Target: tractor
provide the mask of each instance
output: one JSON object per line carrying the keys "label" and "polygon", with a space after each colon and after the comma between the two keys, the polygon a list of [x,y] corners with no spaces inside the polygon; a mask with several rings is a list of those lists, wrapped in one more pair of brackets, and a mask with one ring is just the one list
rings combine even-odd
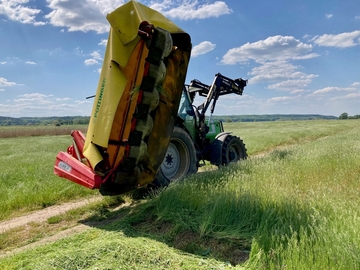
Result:
{"label": "tractor", "polygon": [[[232,94],[242,95],[243,90],[247,83],[247,81],[240,78],[233,80],[218,73],[210,86],[203,83],[197,80],[192,80],[189,85],[185,85],[182,94],[177,117],[174,128],[166,154],[153,184],[161,186],[167,186],[170,182],[179,180],[190,174],[196,173],[199,167],[206,164],[205,160],[216,166],[227,165],[231,162],[235,162],[247,158],[247,150],[244,143],[239,137],[231,135],[230,132],[225,132],[221,121],[213,121],[212,117],[218,98],[223,95]],[[195,96],[197,95],[206,98],[199,106],[194,106]],[[210,106],[210,116],[206,122],[205,113]]]}
{"label": "tractor", "polygon": [[[86,136],[79,131],[72,131],[73,144],[69,146],[66,152],[59,152],[55,159],[54,174],[91,189],[98,189],[102,195],[118,195],[149,185],[164,186],[197,171],[198,167],[208,161],[216,166],[226,165],[230,162],[246,158],[246,148],[242,141],[224,130],[220,121],[212,121],[212,114],[219,96],[232,93],[241,95],[246,83],[243,79],[232,80],[220,74],[216,74],[214,81],[210,86],[193,79],[189,85],[184,85],[192,47],[190,35],[160,13],[134,1],[130,1],[107,15],[110,26],[109,36]],[[197,94],[206,98],[201,106],[195,106],[193,102]],[[205,113],[211,104],[211,114],[206,123]]]}

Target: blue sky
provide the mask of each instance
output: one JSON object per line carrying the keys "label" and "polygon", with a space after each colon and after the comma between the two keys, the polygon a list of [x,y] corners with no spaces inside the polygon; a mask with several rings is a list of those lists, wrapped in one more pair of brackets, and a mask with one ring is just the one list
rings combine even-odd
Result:
{"label": "blue sky", "polygon": [[[242,0],[143,0],[139,2],[159,11],[191,35],[193,47],[186,83],[196,79],[208,84],[212,82],[215,74],[219,72],[230,78],[243,78],[249,80],[243,96],[228,95],[220,98],[215,111],[216,115],[245,114],[318,114],[338,116],[345,111],[350,115],[360,114],[360,0],[329,0],[325,1],[303,0],[246,1]],[[47,116],[90,115],[93,101],[85,98],[95,93],[109,29],[106,14],[128,1],[121,0],[0,0],[0,116],[22,117],[27,116]]]}

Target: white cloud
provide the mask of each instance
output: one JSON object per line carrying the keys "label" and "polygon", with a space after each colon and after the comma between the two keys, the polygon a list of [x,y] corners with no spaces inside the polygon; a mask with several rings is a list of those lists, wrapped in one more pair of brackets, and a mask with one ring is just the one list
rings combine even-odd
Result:
{"label": "white cloud", "polygon": [[0,89],[0,93],[1,92],[5,91],[5,89]]}
{"label": "white cloud", "polygon": [[321,36],[317,36],[313,38],[314,43],[320,46],[332,47],[345,48],[360,45],[359,36],[360,38],[360,30],[355,30],[357,31],[343,33],[334,35],[332,34],[325,34]]}
{"label": "white cloud", "polygon": [[305,60],[314,58],[319,57],[319,54],[315,53],[310,53],[302,55],[297,55],[292,57],[291,60]]}
{"label": "white cloud", "polygon": [[317,57],[318,55],[313,53],[309,54],[313,48],[311,44],[307,44],[303,43],[291,36],[282,36],[281,35],[268,37],[267,39],[258,41],[253,43],[247,43],[237,48],[233,48],[228,51],[223,57],[221,63],[229,65],[246,62],[252,60],[261,63],[268,61],[291,60],[307,59]]}
{"label": "white cloud", "polygon": [[[64,32],[65,29],[69,31],[84,31],[82,32],[94,31],[98,33],[106,33],[109,29],[109,25],[106,19],[106,14],[114,10],[128,1],[126,0],[79,0],[75,1],[55,0],[46,0],[47,6],[51,11],[43,16],[48,22],[39,21],[35,18],[40,15],[42,11],[34,6],[31,0],[2,0],[0,3],[0,13],[12,20],[24,23],[36,25],[45,25],[46,23],[63,28],[59,31]],[[150,7],[159,11],[169,18],[185,20],[213,18],[232,13],[232,11],[224,1],[216,1],[213,3],[203,0],[179,0],[177,1],[165,0],[155,2],[151,0]]]}
{"label": "white cloud", "polygon": [[302,94],[306,92],[305,90],[299,89],[298,90],[294,90],[290,91],[290,94]]}
{"label": "white cloud", "polygon": [[4,65],[8,62],[4,61],[2,62],[0,62],[1,65]]}
{"label": "white cloud", "polygon": [[339,96],[331,98],[331,100],[349,100],[360,99],[360,93],[350,93],[352,94],[348,94],[344,96]]}
{"label": "white cloud", "polygon": [[213,3],[209,3],[205,1],[201,1],[195,0],[191,1],[187,0],[184,0],[177,4],[177,6],[174,6],[173,1],[165,0],[160,3],[154,3],[150,5],[151,8],[156,10],[168,17],[174,19],[188,20],[199,19],[204,19],[213,17],[217,17],[228,14],[232,13],[232,10],[228,7],[226,3],[222,1],[217,1]]}
{"label": "white cloud", "polygon": [[76,47],[73,51],[76,55],[83,56],[84,54],[82,50],[81,51],[80,47]]}
{"label": "white cloud", "polygon": [[290,101],[294,99],[296,97],[282,96],[280,97],[275,97],[271,98],[266,101],[268,103],[278,103],[278,102],[282,103]]}
{"label": "white cloud", "polygon": [[332,15],[334,14],[325,14],[326,18],[329,19],[334,16]]}
{"label": "white cloud", "polygon": [[3,87],[8,87],[17,85],[17,83],[8,81],[6,78],[0,77],[0,86]]}
{"label": "white cloud", "polygon": [[44,17],[49,20],[50,24],[55,26],[67,28],[70,31],[84,31],[82,32],[94,31],[98,33],[103,33],[109,31],[109,25],[106,19],[106,14],[114,10],[126,2],[123,0],[86,0],[78,1],[45,0],[52,11]]}
{"label": "white cloud", "polygon": [[98,60],[102,60],[102,58],[99,52],[100,51],[95,51],[91,53],[92,58]]}
{"label": "white cloud", "polygon": [[29,4],[29,0],[2,0],[0,3],[0,14],[4,15],[11,20],[26,24],[31,24],[37,26],[46,24],[45,22],[39,21],[36,20],[36,16],[40,14],[42,10],[27,6],[23,5],[25,4]]}
{"label": "white cloud", "polygon": [[273,89],[279,91],[293,91],[300,90],[306,87],[312,82],[312,78],[310,77],[307,78],[294,80],[287,80],[277,83],[273,84],[268,86],[268,89]]}
{"label": "white cloud", "polygon": [[73,100],[71,98],[67,97],[63,98],[55,98],[56,101],[66,101]]}
{"label": "white cloud", "polygon": [[100,63],[98,62],[103,60],[99,52],[100,51],[94,51],[90,54],[92,58],[90,59],[86,59],[84,62],[84,64],[88,66],[91,65],[99,64]]}
{"label": "white cloud", "polygon": [[207,53],[213,50],[216,46],[216,44],[214,44],[208,41],[205,41],[193,47],[191,55],[193,57],[197,57],[198,55],[202,55]]}
{"label": "white cloud", "polygon": [[356,20],[360,20],[360,16],[358,15],[354,17]]}
{"label": "white cloud", "polygon": [[16,117],[25,115],[30,116],[49,116],[49,111],[53,115],[61,116],[76,115],[89,115],[91,110],[92,101],[81,101],[73,100],[67,97],[63,98],[56,97],[52,94],[46,95],[39,93],[32,93],[18,96],[17,99],[15,99],[13,104],[0,104],[0,115],[8,115]]}
{"label": "white cloud", "polygon": [[341,92],[348,91],[352,91],[356,90],[352,87],[344,87],[346,88],[338,87],[327,87],[320,89],[316,90],[311,94],[309,95],[311,96],[324,94],[332,92]]}
{"label": "white cloud", "polygon": [[280,91],[288,91],[292,93],[299,93],[305,91],[305,88],[319,75],[301,73],[302,66],[293,64],[292,61],[307,60],[320,56],[312,51],[314,47],[310,44],[304,43],[292,36],[282,36],[278,35],[269,37],[263,40],[252,43],[247,43],[239,47],[230,49],[222,58],[221,63],[228,65],[234,65],[238,63],[243,64],[253,61],[261,65],[253,68],[248,74],[254,76],[249,79],[249,84],[260,83],[273,83],[265,88]]}
{"label": "white cloud", "polygon": [[86,59],[84,62],[84,64],[88,66],[91,65],[99,64],[99,62],[97,60],[93,59]]}
{"label": "white cloud", "polygon": [[98,44],[98,45],[105,46],[107,45],[108,40],[106,39],[101,39],[101,40]]}
{"label": "white cloud", "polygon": [[14,100],[14,102],[19,103],[24,103],[35,102],[38,104],[46,104],[53,103],[53,102],[47,99],[49,96],[43,94],[37,93],[33,93],[29,94],[26,94],[17,96],[20,98]]}
{"label": "white cloud", "polygon": [[[267,62],[257,67],[254,67],[248,74],[255,76],[249,79],[249,84],[264,82],[274,82],[278,81],[277,86],[281,86],[282,85],[281,90],[291,91],[298,90],[298,87],[284,89],[285,83],[281,81],[287,81],[286,85],[289,86],[291,81],[293,85],[294,80],[302,80],[302,86],[306,80],[306,85],[310,83],[312,79],[313,79],[319,76],[312,74],[306,74],[297,70],[301,68],[301,66],[296,66],[286,61],[273,61],[271,62]],[[274,84],[271,88],[269,85],[269,89],[277,89]]]}
{"label": "white cloud", "polygon": [[55,104],[60,101],[63,102],[69,101],[77,104],[79,103],[68,97],[62,98],[56,97],[53,95],[47,95],[39,93],[31,93],[29,94],[19,95],[17,99],[14,99],[14,102],[18,104],[27,105],[34,105],[34,106],[38,104],[45,105],[50,105]]}
{"label": "white cloud", "polygon": [[32,65],[36,65],[36,63],[31,61],[27,61],[26,64]]}

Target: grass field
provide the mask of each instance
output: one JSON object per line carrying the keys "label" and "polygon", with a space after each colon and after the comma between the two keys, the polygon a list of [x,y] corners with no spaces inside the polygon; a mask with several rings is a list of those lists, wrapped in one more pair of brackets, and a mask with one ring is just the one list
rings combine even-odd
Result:
{"label": "grass field", "polygon": [[59,135],[69,135],[72,130],[81,130],[84,134],[87,129],[87,125],[71,125],[55,126],[50,126],[0,126],[0,138],[10,138],[30,136]]}
{"label": "grass field", "polygon": [[75,199],[93,194],[97,194],[97,192],[84,189],[77,185],[61,179],[53,174],[53,167],[56,155],[60,151],[66,151],[67,147],[71,144],[71,138],[68,134],[67,136],[39,136],[33,137],[1,138],[0,143],[1,154],[0,157],[0,196],[1,200],[0,209],[0,220],[13,216],[19,215],[27,211],[42,208],[64,201]]}
{"label": "grass field", "polygon": [[[214,171],[206,170],[190,177],[128,207],[103,213],[103,218],[108,221],[80,234],[12,256],[0,259],[0,269],[228,269],[232,268],[261,269],[360,269],[360,126],[358,120],[346,121],[311,121],[244,123],[233,123],[224,125],[227,130],[232,130],[244,140],[250,156],[248,160]],[[23,211],[93,194],[64,180],[52,176],[52,164],[57,151],[66,149],[69,138],[64,136],[8,139],[0,139],[0,149],[7,149],[0,159],[0,179],[1,205],[7,205],[0,213],[7,212],[7,217],[19,210]]]}

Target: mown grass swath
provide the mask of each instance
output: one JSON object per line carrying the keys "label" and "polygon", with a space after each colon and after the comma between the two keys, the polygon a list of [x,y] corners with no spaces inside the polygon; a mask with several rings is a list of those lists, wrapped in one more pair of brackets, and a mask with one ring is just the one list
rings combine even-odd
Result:
{"label": "mown grass swath", "polygon": [[[360,263],[360,162],[360,128],[357,121],[305,121],[278,123],[246,123],[246,128],[242,129],[243,123],[232,124],[228,129],[241,136],[252,156],[247,160],[218,170],[201,172],[169,187],[136,205],[111,214],[112,222],[71,238],[8,258],[0,260],[0,268],[11,269],[35,267],[39,269],[115,269],[120,267],[162,269],[219,269],[229,267],[230,264],[251,269],[360,269]],[[266,155],[254,155],[269,150]],[[261,138],[260,133],[267,136]]]}

